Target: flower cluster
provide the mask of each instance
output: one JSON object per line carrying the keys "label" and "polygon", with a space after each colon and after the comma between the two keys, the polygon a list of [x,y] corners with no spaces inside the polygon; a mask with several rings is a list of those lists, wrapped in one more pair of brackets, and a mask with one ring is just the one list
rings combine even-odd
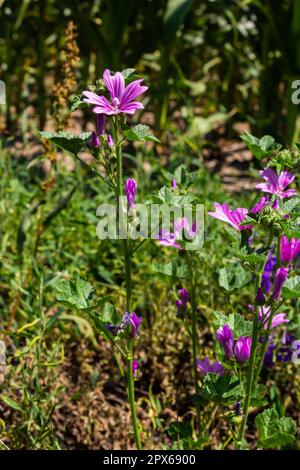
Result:
{"label": "flower cluster", "polygon": [[187,308],[187,304],[189,300],[189,295],[185,288],[181,288],[178,293],[179,298],[176,302],[177,311],[178,315],[182,315],[186,310]]}
{"label": "flower cluster", "polygon": [[128,326],[131,326],[131,336],[134,337],[137,335],[140,323],[142,322],[142,318],[138,316],[137,316],[135,312],[131,312],[131,313],[126,312],[123,316],[119,324],[107,324],[106,327],[114,336],[120,335],[120,334],[125,332],[126,331]]}
{"label": "flower cluster", "polygon": [[228,324],[226,324],[217,330],[216,337],[217,341],[221,344],[224,350],[225,354],[228,359],[232,359],[234,358],[240,363],[244,363],[249,359],[251,351],[251,337],[240,336],[235,342],[234,339],[234,334],[231,328]]}

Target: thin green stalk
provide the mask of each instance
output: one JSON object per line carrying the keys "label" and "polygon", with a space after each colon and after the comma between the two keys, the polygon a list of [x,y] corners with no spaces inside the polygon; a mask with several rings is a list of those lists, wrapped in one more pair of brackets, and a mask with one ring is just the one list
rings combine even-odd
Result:
{"label": "thin green stalk", "polygon": [[252,393],[254,376],[254,372],[256,355],[256,351],[258,342],[259,329],[258,306],[255,306],[255,310],[254,315],[252,331],[252,337],[251,354],[250,356],[247,377],[246,391],[244,404],[243,411],[243,417],[238,437],[238,441],[237,446],[239,448],[241,447],[245,431],[248,416]]}
{"label": "thin green stalk", "polygon": [[191,294],[192,318],[192,348],[193,370],[195,388],[196,402],[197,423],[198,429],[200,426],[200,411],[199,400],[200,392],[198,378],[197,358],[198,356],[198,342],[197,325],[196,306],[195,285],[193,271],[190,257],[187,253],[187,262],[189,275]]}
{"label": "thin green stalk", "polygon": [[[134,386],[134,380],[132,367],[133,353],[133,339],[130,339],[128,345],[127,368],[127,385],[128,397],[131,410],[132,423],[136,445],[138,450],[142,449],[140,438],[140,433],[136,409],[135,393]],[[117,121],[115,119],[114,124],[114,136],[116,144],[116,154],[117,160],[116,164],[117,188],[117,205],[121,219],[120,227],[124,227],[124,221],[123,219],[124,215],[123,207],[120,207],[121,201],[120,199],[123,194],[122,162],[122,155],[121,144],[118,137]],[[129,313],[131,309],[131,296],[132,292],[131,271],[131,260],[128,248],[128,239],[122,240],[122,244],[125,266],[126,296],[126,308]]]}
{"label": "thin green stalk", "polygon": [[[248,416],[251,399],[255,381],[255,368],[257,348],[260,328],[259,321],[259,315],[258,306],[259,305],[255,304],[254,311],[254,316],[252,330],[252,337],[251,352],[248,369],[247,376],[246,390],[244,403],[243,410],[243,417],[237,441],[237,448],[240,449],[243,440]],[[259,286],[261,286],[262,277],[267,261],[268,257],[266,257],[265,261],[257,277],[256,284],[255,293],[257,293]],[[272,242],[273,237],[271,233],[267,243],[268,250],[270,249]]]}

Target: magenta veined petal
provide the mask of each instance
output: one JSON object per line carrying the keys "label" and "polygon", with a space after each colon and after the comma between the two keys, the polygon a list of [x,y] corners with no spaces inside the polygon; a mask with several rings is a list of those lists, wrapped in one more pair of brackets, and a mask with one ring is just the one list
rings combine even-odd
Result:
{"label": "magenta veined petal", "polygon": [[122,95],[121,105],[132,101],[139,96],[148,90],[148,86],[141,86],[140,84],[143,80],[141,79],[139,80],[133,81],[133,82],[126,86],[123,96]]}
{"label": "magenta veined petal", "polygon": [[107,69],[103,72],[103,76],[104,82],[110,94],[111,99],[118,98],[119,102],[121,101],[124,92],[125,86],[125,82],[122,73],[118,72],[116,72],[114,76],[111,75],[109,70]]}

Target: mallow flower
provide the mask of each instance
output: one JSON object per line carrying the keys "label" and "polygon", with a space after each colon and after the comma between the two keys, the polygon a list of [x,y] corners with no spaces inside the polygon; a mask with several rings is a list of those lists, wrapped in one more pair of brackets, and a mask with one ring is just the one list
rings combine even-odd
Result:
{"label": "mallow flower", "polygon": [[132,371],[134,376],[136,376],[137,371],[139,366],[138,360],[134,359],[132,361]]}
{"label": "mallow flower", "polygon": [[174,221],[174,232],[170,232],[169,230],[163,228],[160,232],[158,236],[156,237],[161,245],[173,247],[182,251],[183,247],[180,243],[183,239],[183,232],[187,235],[189,239],[193,239],[196,234],[196,227],[193,223],[191,228],[186,217],[182,217],[184,218],[179,218]]}
{"label": "mallow flower", "polygon": [[272,295],[272,299],[274,300],[278,300],[280,298],[282,289],[285,282],[288,276],[289,270],[288,268],[281,267],[277,269],[275,276],[274,283],[274,287]]}
{"label": "mallow flower", "polygon": [[131,333],[133,338],[134,337],[136,336],[138,332],[139,326],[140,325],[142,321],[142,317],[137,316],[135,312],[132,312],[130,315],[130,323],[132,328]]}
{"label": "mallow flower", "polygon": [[271,287],[271,280],[273,273],[273,271],[277,261],[277,259],[275,255],[273,255],[273,247],[269,252],[268,258],[266,263],[264,269],[262,276],[261,288],[268,294],[270,293]]}
{"label": "mallow flower", "polygon": [[297,194],[295,189],[286,189],[287,186],[293,182],[295,176],[286,171],[282,171],[279,175],[271,168],[267,168],[264,170],[260,171],[260,174],[267,183],[260,183],[255,187],[263,192],[274,194],[281,199],[294,196]]}
{"label": "mallow flower", "polygon": [[100,96],[87,90],[82,92],[85,97],[83,101],[84,101],[95,106],[92,111],[97,114],[116,115],[121,113],[126,114],[134,114],[136,110],[144,108],[144,106],[139,102],[134,100],[148,89],[148,87],[140,85],[143,80],[136,80],[125,86],[125,81],[121,72],[117,72],[112,76],[110,72],[107,68],[103,74],[103,79],[110,96],[110,101],[103,95]]}
{"label": "mallow flower", "polygon": [[203,376],[210,372],[215,374],[222,375],[224,374],[224,368],[220,362],[216,361],[212,363],[211,363],[209,358],[205,357],[203,360],[197,359],[197,366]]}
{"label": "mallow flower", "polygon": [[250,211],[250,213],[254,213],[253,214],[261,212],[263,208],[271,206],[272,208],[277,210],[279,208],[279,204],[277,199],[272,203],[271,203],[269,194],[266,196],[262,197],[259,201]]}
{"label": "mallow flower", "polygon": [[[264,323],[264,329],[268,329],[268,320],[270,316],[271,310],[270,306],[260,306],[258,310],[259,321]],[[271,327],[272,329],[283,324],[288,323],[289,323],[289,321],[286,317],[286,313],[279,313],[275,315],[274,315],[272,319]]]}
{"label": "mallow flower", "polygon": [[125,188],[127,199],[128,204],[129,208],[133,208],[134,207],[136,188],[137,190],[137,184],[135,179],[128,178],[126,181]]}
{"label": "mallow flower", "polygon": [[232,211],[226,203],[222,204],[215,202],[214,204],[215,212],[208,212],[209,215],[213,217],[229,224],[233,227],[238,230],[248,229],[252,229],[252,225],[247,225],[245,226],[241,225],[242,221],[246,218],[248,211],[246,208],[238,208]]}
{"label": "mallow flower", "polygon": [[234,355],[238,362],[242,363],[247,361],[249,358],[251,354],[251,349],[252,339],[253,338],[249,337],[240,336],[235,343],[234,350]]}
{"label": "mallow flower", "polygon": [[289,239],[284,235],[281,239],[280,254],[280,258],[282,263],[285,264],[290,264],[299,254],[300,256],[300,239],[293,238]]}
{"label": "mallow flower", "polygon": [[225,325],[221,327],[217,330],[216,337],[217,341],[221,344],[228,359],[232,358],[233,356],[234,336],[233,332],[229,325],[225,323]]}
{"label": "mallow flower", "polygon": [[188,301],[189,301],[189,295],[185,288],[181,288],[178,293],[179,297],[179,298],[176,302],[177,309],[178,315],[180,315],[186,310]]}

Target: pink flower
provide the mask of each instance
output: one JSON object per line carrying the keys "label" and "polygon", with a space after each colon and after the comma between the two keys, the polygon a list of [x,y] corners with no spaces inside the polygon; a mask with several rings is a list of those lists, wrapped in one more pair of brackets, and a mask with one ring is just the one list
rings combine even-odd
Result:
{"label": "pink flower", "polygon": [[225,325],[219,328],[216,333],[216,337],[217,341],[221,344],[224,350],[225,354],[229,359],[233,356],[234,336],[233,332],[231,328],[228,324],[225,324]]}
{"label": "pink flower", "polygon": [[[262,306],[264,307],[259,307],[258,313],[259,315],[259,321],[264,323],[264,329],[268,329],[268,320],[270,316],[271,310],[271,308],[267,306]],[[286,323],[290,322],[289,321],[286,317],[286,313],[277,313],[272,319],[271,328],[275,328],[280,325]]]}
{"label": "pink flower", "polygon": [[285,282],[288,276],[289,270],[288,268],[281,267],[277,269],[275,276],[274,283],[274,287],[272,297],[273,300],[277,300],[280,298],[282,289]]}
{"label": "pink flower", "polygon": [[138,361],[139,360],[133,359],[132,362],[132,368],[133,376],[136,376],[137,371],[139,366]]}
{"label": "pink flower", "polygon": [[135,179],[128,178],[126,181],[125,188],[127,199],[127,201],[130,209],[134,207],[136,188],[137,190],[137,184]]}
{"label": "pink flower", "polygon": [[256,188],[261,190],[261,191],[277,195],[281,199],[297,195],[296,194],[296,190],[292,189],[285,190],[290,183],[292,183],[295,177],[287,171],[283,171],[278,175],[274,170],[270,168],[266,168],[265,170],[260,171],[260,174],[267,183],[261,183],[256,186]]}
{"label": "pink flower", "polygon": [[86,98],[82,100],[95,106],[92,111],[97,114],[116,115],[121,113],[128,114],[134,114],[137,109],[142,109],[144,106],[139,102],[133,100],[145,92],[149,88],[141,85],[142,80],[135,80],[125,87],[125,81],[122,73],[117,72],[112,76],[107,68],[104,72],[103,77],[105,85],[110,95],[110,101],[103,95],[100,96],[90,91],[83,91],[83,94]]}
{"label": "pink flower", "polygon": [[222,375],[224,374],[224,369],[221,363],[217,361],[213,363],[210,362],[209,358],[206,357],[202,360],[197,359],[197,366],[203,376],[210,372],[215,374]]}
{"label": "pink flower", "polygon": [[287,264],[291,263],[300,253],[300,239],[293,238],[289,239],[285,236],[284,235],[281,239],[280,256],[281,262]]}
{"label": "pink flower", "polygon": [[243,226],[242,227],[241,223],[245,218],[248,212],[247,208],[238,208],[232,211],[226,203],[221,204],[214,202],[215,212],[208,212],[209,215],[213,217],[229,224],[236,229],[240,231],[240,230],[250,228],[251,230],[252,226],[251,225]]}
{"label": "pink flower", "polygon": [[190,227],[187,218],[183,217],[184,218],[179,218],[174,221],[174,232],[172,233],[165,229],[162,229],[158,237],[159,243],[164,246],[170,246],[180,250],[183,248],[179,242],[183,240],[183,230],[191,240],[196,234],[196,227],[194,223],[190,229]]}
{"label": "pink flower", "polygon": [[246,362],[249,358],[251,354],[251,349],[252,339],[253,338],[249,337],[240,336],[236,342],[235,344],[234,351],[235,358],[236,358],[238,362],[243,363],[241,362]]}
{"label": "pink flower", "polygon": [[132,333],[131,331],[132,337],[135,337],[138,331],[140,325],[142,321],[142,317],[138,317],[135,312],[131,312],[133,313],[130,313],[130,322],[132,329]]}

